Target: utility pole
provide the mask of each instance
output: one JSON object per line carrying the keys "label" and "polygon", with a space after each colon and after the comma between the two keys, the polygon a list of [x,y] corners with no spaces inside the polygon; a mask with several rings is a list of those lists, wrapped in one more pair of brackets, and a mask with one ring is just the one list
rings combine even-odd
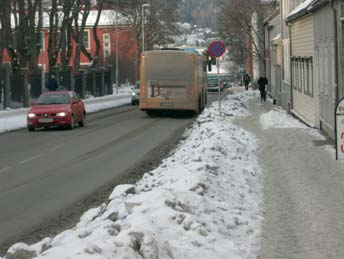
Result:
{"label": "utility pole", "polygon": [[44,16],[43,7],[43,0],[41,2],[40,8],[41,22],[41,58],[42,64],[41,77],[41,89],[43,93],[45,86],[45,55],[44,46],[45,42],[44,27],[44,19],[43,14]]}
{"label": "utility pole", "polygon": [[119,49],[119,27],[118,10],[119,6],[118,5],[118,0],[116,0],[116,93],[118,93],[119,85],[119,67],[119,57],[118,53]]}
{"label": "utility pole", "polygon": [[145,25],[144,27],[145,21],[144,8],[147,7],[151,6],[147,3],[146,4],[142,4],[142,53],[145,49],[145,31],[144,33]]}

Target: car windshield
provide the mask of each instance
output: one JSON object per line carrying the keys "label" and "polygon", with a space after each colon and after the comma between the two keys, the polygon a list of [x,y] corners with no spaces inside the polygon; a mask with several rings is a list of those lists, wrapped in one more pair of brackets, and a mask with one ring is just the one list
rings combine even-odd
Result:
{"label": "car windshield", "polygon": [[46,94],[40,96],[37,102],[38,105],[45,105],[62,104],[66,104],[70,103],[68,94]]}
{"label": "car windshield", "polygon": [[208,83],[215,84],[217,84],[218,81],[217,78],[208,78]]}

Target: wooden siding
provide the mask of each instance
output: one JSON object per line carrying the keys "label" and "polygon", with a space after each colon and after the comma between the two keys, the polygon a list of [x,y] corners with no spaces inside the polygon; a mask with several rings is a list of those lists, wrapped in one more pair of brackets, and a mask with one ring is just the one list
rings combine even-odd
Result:
{"label": "wooden siding", "polygon": [[[313,16],[308,16],[304,18],[296,21],[291,25],[291,41],[292,49],[291,56],[298,57],[312,57],[314,62],[314,33]],[[293,112],[297,115],[309,125],[312,126],[316,126],[316,105],[314,97],[317,95],[316,83],[316,79],[314,75],[314,65],[313,68],[313,96],[306,95],[303,88],[301,92],[294,88],[292,96],[293,100]]]}
{"label": "wooden siding", "polygon": [[292,56],[313,56],[314,54],[314,37],[313,20],[313,16],[309,16],[301,20],[299,20],[293,23],[291,27],[291,36],[292,52]]}
{"label": "wooden siding", "polygon": [[297,91],[298,90],[294,90],[293,93],[293,97],[294,105],[293,109],[294,113],[307,123],[310,126],[314,127],[315,125],[316,116],[315,111],[315,102],[314,98],[306,95]]}
{"label": "wooden siding", "polygon": [[327,17],[332,17],[332,12],[331,4],[323,7],[315,12],[314,17],[315,39],[315,74],[317,81],[316,87],[318,92],[319,99],[317,104],[319,109],[319,118],[321,122],[322,128],[330,136],[334,139],[335,133],[335,119],[334,112],[336,104],[336,87],[337,87],[335,75],[335,29],[333,25],[333,19],[327,19]]}

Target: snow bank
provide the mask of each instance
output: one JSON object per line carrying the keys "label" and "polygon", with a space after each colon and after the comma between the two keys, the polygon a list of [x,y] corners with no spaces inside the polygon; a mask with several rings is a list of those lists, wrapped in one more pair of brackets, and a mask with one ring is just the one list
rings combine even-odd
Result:
{"label": "snow bank", "polygon": [[262,114],[260,118],[260,120],[263,130],[265,130],[269,128],[307,128],[307,126],[291,116],[287,114],[285,110],[277,109],[276,109],[266,113]]}
{"label": "snow bank", "polygon": [[146,173],[136,185],[121,185],[116,187],[106,202],[102,206],[87,211],[74,228],[65,231],[53,238],[47,238],[31,246],[21,243],[13,245],[8,251],[7,255],[15,256],[24,252],[31,254],[31,258],[47,259],[66,258],[80,259],[93,258],[138,258],[152,259],[163,258],[208,259],[255,258],[259,247],[261,216],[260,205],[262,197],[261,191],[260,171],[256,159],[256,141],[254,136],[232,123],[233,118],[248,115],[244,101],[251,97],[252,91],[226,97],[222,105],[222,115],[218,111],[218,103],[215,103],[204,111],[185,134],[185,138],[167,159],[163,160],[160,166],[154,170]]}

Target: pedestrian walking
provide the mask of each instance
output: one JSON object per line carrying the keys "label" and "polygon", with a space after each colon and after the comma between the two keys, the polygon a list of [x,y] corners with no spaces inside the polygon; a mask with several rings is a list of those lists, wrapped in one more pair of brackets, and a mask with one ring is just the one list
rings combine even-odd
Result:
{"label": "pedestrian walking", "polygon": [[244,80],[245,90],[248,90],[249,82],[250,84],[251,80],[250,76],[246,73],[244,75],[243,82]]}
{"label": "pedestrian walking", "polygon": [[268,85],[268,81],[266,77],[265,76],[261,76],[258,80],[258,84],[261,97],[261,102],[266,102],[266,86]]}
{"label": "pedestrian walking", "polygon": [[50,91],[56,91],[58,87],[58,85],[57,81],[55,77],[55,75],[51,75],[48,80],[47,85],[47,89]]}

